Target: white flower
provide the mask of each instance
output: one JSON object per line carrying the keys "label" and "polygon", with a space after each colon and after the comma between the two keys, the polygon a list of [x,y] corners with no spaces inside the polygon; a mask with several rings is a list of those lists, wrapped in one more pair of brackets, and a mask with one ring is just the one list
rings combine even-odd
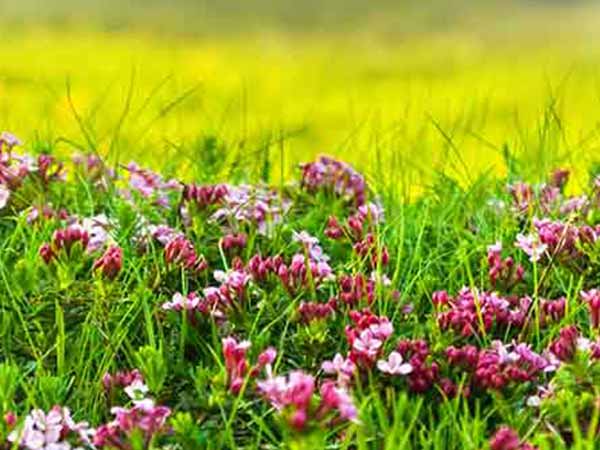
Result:
{"label": "white flower", "polygon": [[148,387],[140,380],[134,380],[129,386],[125,387],[124,391],[130,398],[134,400],[138,400],[143,399],[148,392]]}
{"label": "white flower", "polygon": [[8,203],[8,202],[10,195],[10,191],[4,184],[0,184],[0,209],[3,209]]}

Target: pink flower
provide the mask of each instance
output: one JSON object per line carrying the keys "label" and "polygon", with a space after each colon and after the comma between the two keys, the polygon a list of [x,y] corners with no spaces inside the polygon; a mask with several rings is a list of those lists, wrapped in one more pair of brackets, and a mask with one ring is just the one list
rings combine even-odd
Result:
{"label": "pink flower", "polygon": [[126,450],[130,448],[129,439],[135,435],[142,438],[144,442],[150,442],[153,436],[165,430],[166,421],[171,413],[170,408],[163,406],[156,406],[150,398],[143,401],[136,402],[132,408],[115,407],[111,409],[111,413],[115,416],[113,421],[99,427],[96,432],[93,440],[93,444],[98,447],[104,447],[115,448],[121,450]]}
{"label": "pink flower", "polygon": [[367,359],[372,360],[377,356],[382,345],[382,341],[374,337],[373,333],[369,330],[363,330],[360,334],[354,341],[352,349],[357,353],[366,357]]}
{"label": "pink flower", "polygon": [[89,446],[91,438],[94,432],[86,422],[76,423],[71,419],[70,410],[55,405],[47,414],[43,411],[38,409],[34,410],[26,417],[22,428],[13,430],[8,437],[9,441],[29,450],[71,450],[70,440],[74,440],[80,446]]}
{"label": "pink flower", "polygon": [[377,362],[377,366],[380,371],[392,375],[406,375],[412,372],[413,368],[411,364],[404,362],[401,354],[393,350],[389,355],[387,360],[380,360]]}
{"label": "pink flower", "polygon": [[329,157],[321,156],[317,161],[301,165],[302,171],[302,186],[312,192],[323,189],[333,191],[335,194],[354,202],[357,207],[365,203],[367,186],[364,177],[349,165],[344,162],[335,160]]}
{"label": "pink flower", "polygon": [[590,313],[590,321],[593,328],[597,328],[600,324],[600,291],[597,289],[592,289],[588,291],[581,291],[580,295],[583,300],[587,302]]}
{"label": "pink flower", "polygon": [[22,145],[22,143],[14,134],[4,131],[0,135],[0,154],[5,148],[9,152],[16,146]]}
{"label": "pink flower", "polygon": [[535,262],[539,261],[544,254],[548,247],[547,245],[540,242],[537,238],[532,235],[517,234],[517,240],[515,244],[516,247],[520,248],[528,255],[531,262]]}
{"label": "pink flower", "polygon": [[348,421],[358,423],[358,412],[348,391],[343,387],[338,387],[333,381],[327,381],[322,384],[320,391],[322,400],[321,413],[328,410],[337,410],[341,418]]}
{"label": "pink flower", "polygon": [[340,385],[348,385],[353,376],[356,371],[356,364],[349,358],[344,358],[341,354],[337,353],[331,361],[327,360],[322,363],[321,368],[326,374],[333,375],[337,375],[337,380]]}
{"label": "pink flower", "polygon": [[243,386],[244,380],[249,368],[249,364],[247,360],[246,354],[251,345],[250,341],[244,341],[238,342],[234,337],[226,337],[222,341],[223,352],[230,390],[235,394],[238,394]]}
{"label": "pink flower", "polygon": [[173,296],[171,301],[163,303],[162,309],[169,311],[179,311],[186,310],[190,311],[195,309],[199,306],[200,298],[197,294],[192,292],[188,296],[184,296],[180,293],[175,293]]}

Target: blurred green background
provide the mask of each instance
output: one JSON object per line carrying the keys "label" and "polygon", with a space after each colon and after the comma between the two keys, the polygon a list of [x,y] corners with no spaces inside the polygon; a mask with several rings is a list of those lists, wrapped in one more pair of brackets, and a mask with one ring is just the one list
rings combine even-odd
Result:
{"label": "blurred green background", "polygon": [[581,169],[595,158],[599,141],[600,84],[598,79],[600,5],[590,1],[390,1],[272,1],[258,0],[234,1],[148,0],[144,1],[0,0],[0,128],[12,130],[34,147],[53,147],[59,152],[94,151],[121,162],[132,158],[192,177],[194,166],[215,155],[246,171],[253,167],[272,182],[287,175],[295,163],[321,153],[336,154],[378,177],[383,176],[412,187],[426,184],[434,170],[443,170],[468,183],[483,171],[503,172],[505,153],[518,153],[533,176],[540,175],[558,162]]}

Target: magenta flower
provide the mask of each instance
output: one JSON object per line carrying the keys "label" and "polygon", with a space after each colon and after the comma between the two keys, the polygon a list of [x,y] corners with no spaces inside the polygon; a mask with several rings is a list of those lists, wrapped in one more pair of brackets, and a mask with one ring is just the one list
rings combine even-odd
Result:
{"label": "magenta flower", "polygon": [[123,265],[123,253],[121,248],[117,246],[110,246],[101,257],[96,260],[93,265],[93,270],[100,270],[104,276],[109,279],[114,279],[122,269]]}
{"label": "magenta flower", "polygon": [[244,341],[238,342],[234,337],[227,337],[222,340],[223,352],[228,381],[231,392],[235,394],[239,393],[243,385],[245,376],[246,376],[249,369],[249,365],[246,354],[251,345],[250,341]]}
{"label": "magenta flower", "polygon": [[183,236],[177,235],[166,244],[164,252],[166,263],[171,265],[178,266],[195,273],[201,272],[207,269],[208,265],[204,257],[204,256],[197,254],[192,243]]}
{"label": "magenta flower", "polygon": [[130,449],[130,439],[134,436],[141,436],[146,446],[151,442],[154,436],[162,432],[166,432],[166,421],[172,411],[167,407],[155,405],[151,399],[135,402],[134,406],[130,408],[116,407],[112,408],[111,412],[114,416],[114,420],[98,428],[93,439],[93,444],[98,447],[105,447],[126,450]]}
{"label": "magenta flower", "polygon": [[503,426],[498,429],[494,435],[490,440],[490,450],[534,450],[537,448],[528,443],[521,442],[519,436],[516,431],[506,426]]}
{"label": "magenta flower", "polygon": [[265,380],[257,381],[257,387],[262,396],[286,419],[289,426],[298,431],[302,431],[311,423],[330,424],[328,418],[333,414],[337,415],[341,420],[350,421],[357,421],[357,411],[349,394],[345,387],[339,386],[332,381],[325,381],[320,387],[320,401],[316,400],[316,385],[314,377],[301,371],[293,371],[287,377],[279,376],[270,376]]}

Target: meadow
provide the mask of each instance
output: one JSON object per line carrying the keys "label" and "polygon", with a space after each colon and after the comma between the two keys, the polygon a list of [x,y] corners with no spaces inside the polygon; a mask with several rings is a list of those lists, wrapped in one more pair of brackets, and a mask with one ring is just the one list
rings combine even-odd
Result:
{"label": "meadow", "polygon": [[316,5],[256,0],[234,4],[189,1],[101,2],[78,11],[75,1],[63,0],[50,8],[26,0],[0,3],[3,36],[0,42],[0,450],[267,449],[470,449],[475,450],[594,449],[600,432],[600,162],[598,156],[597,7],[591,3],[531,5],[527,2],[433,2],[429,9],[383,1],[376,10],[357,0]]}

